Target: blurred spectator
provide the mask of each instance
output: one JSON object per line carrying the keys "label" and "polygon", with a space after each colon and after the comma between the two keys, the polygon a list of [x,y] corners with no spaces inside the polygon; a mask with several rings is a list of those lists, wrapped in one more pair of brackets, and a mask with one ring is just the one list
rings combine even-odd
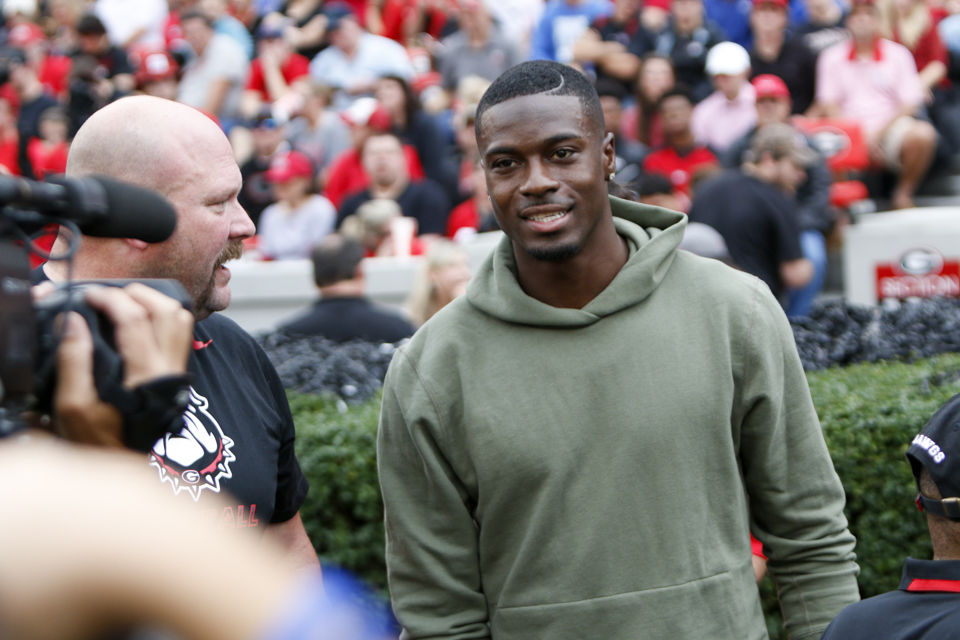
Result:
{"label": "blurred spectator", "polygon": [[283,37],[284,21],[275,14],[263,19],[257,31],[257,55],[251,62],[249,75],[242,99],[242,111],[245,117],[252,117],[266,108],[272,110],[274,116],[284,118],[299,108],[302,103],[302,97],[309,80],[309,60],[293,50]]}
{"label": "blurred spectator", "polygon": [[263,19],[276,19],[289,20],[284,29],[284,38],[296,52],[311,60],[325,47],[325,38],[327,27],[327,17],[323,12],[323,0],[291,0],[279,3],[283,6],[276,12],[267,13]]}
{"label": "blurred spectator", "polygon": [[689,87],[693,101],[698,102],[707,96],[713,90],[705,70],[707,52],[714,46],[725,39],[723,32],[716,24],[705,18],[702,0],[673,0],[671,7],[671,16],[666,27],[655,39],[655,51],[670,58],[673,65],[676,82]]}
{"label": "blurred spectator", "polygon": [[612,10],[612,4],[606,0],[547,0],[542,13],[531,37],[530,59],[544,59],[567,63],[573,61],[573,45],[594,20],[602,16],[609,15]]}
{"label": "blurred spectator", "polygon": [[[824,158],[817,152],[805,169],[805,177],[796,190],[797,223],[800,230],[800,243],[804,255],[814,267],[813,277],[806,285],[789,291],[786,307],[787,315],[792,317],[808,315],[814,301],[822,289],[826,277],[827,263],[826,237],[832,229],[835,221],[835,213],[830,204],[830,189],[832,178]],[[725,167],[738,168],[746,158],[757,130],[771,123],[790,124],[791,98],[787,86],[779,77],[770,74],[757,76],[753,81],[756,97],[757,127],[733,144],[721,158]],[[804,141],[811,150],[816,151],[812,141],[804,136]]]}
{"label": "blurred spectator", "polygon": [[215,33],[229,36],[242,48],[248,60],[254,57],[255,50],[253,39],[249,30],[241,21],[228,12],[227,0],[199,0],[199,8],[211,20]]}
{"label": "blurred spectator", "polygon": [[675,78],[672,65],[669,57],[656,53],[650,53],[643,57],[637,82],[637,90],[633,105],[625,109],[622,121],[622,132],[625,137],[637,140],[649,148],[659,147],[664,144],[662,125],[658,111],[658,103],[663,94],[675,86]]}
{"label": "blurred spectator", "polygon": [[306,313],[287,323],[280,325],[279,330],[295,334],[321,336],[337,342],[359,339],[370,342],[395,343],[413,334],[415,328],[399,314],[374,304],[365,295],[365,284],[363,269],[364,248],[358,241],[336,234],[331,234],[322,240],[312,251],[310,257],[313,263],[314,281],[321,297]]}
{"label": "blurred spectator", "polygon": [[72,136],[93,112],[110,102],[132,91],[135,84],[134,69],[125,50],[110,43],[105,26],[96,15],[86,14],[77,22],[78,48],[71,53],[72,61],[69,89],[69,110]]}
{"label": "blurred spectator", "polygon": [[304,93],[303,103],[298,116],[288,126],[288,139],[293,142],[295,147],[308,155],[318,171],[323,172],[330,164],[332,160],[351,146],[350,131],[347,124],[336,111],[330,108],[333,92],[331,88],[308,80],[307,86],[301,88]]}
{"label": "blurred spectator", "polygon": [[722,42],[711,49],[706,60],[706,70],[716,90],[695,107],[692,114],[691,127],[697,144],[707,146],[716,154],[721,154],[736,140],[753,127],[756,121],[755,99],[753,87],[747,80],[750,70],[750,56],[743,47],[733,42]]}
{"label": "blurred spectator", "polygon": [[447,240],[437,239],[430,243],[426,253],[426,259],[416,280],[407,301],[407,309],[415,325],[419,327],[445,306],[464,293],[472,275],[466,252],[458,245]]}
{"label": "blurred spectator", "polygon": [[517,45],[518,53],[522,59],[526,59],[529,55],[532,36],[534,30],[544,9],[544,0],[490,0],[487,5],[496,22],[501,26],[507,39]]}
{"label": "blurred spectator", "polygon": [[175,101],[179,85],[177,76],[179,68],[176,62],[171,55],[164,51],[147,52],[141,56],[139,64],[135,74],[136,88],[142,93]]}
{"label": "blurred spectator", "polygon": [[49,17],[45,27],[46,31],[52,34],[49,41],[52,51],[58,54],[64,54],[72,50],[77,46],[76,27],[78,21],[84,13],[87,4],[85,0],[49,0],[47,4]]}
{"label": "blurred spectator", "polygon": [[752,40],[753,36],[750,25],[750,9],[751,3],[747,0],[703,0],[705,16],[709,20],[716,24],[724,35],[726,40],[731,41],[749,50],[753,44]]}
{"label": "blurred spectator", "polygon": [[623,85],[625,94],[632,93],[640,66],[641,57],[653,48],[652,35],[641,25],[639,9],[641,0],[615,0],[613,11],[610,15],[597,17],[576,41],[573,48],[573,60],[587,71],[595,74],[597,83],[609,79],[619,82]]}
{"label": "blurred spectator", "polygon": [[14,175],[21,175],[18,159],[18,142],[17,119],[9,99],[0,96],[0,173],[8,173]]}
{"label": "blurred spectator", "polygon": [[[389,113],[373,98],[365,97],[359,99],[350,107],[342,112],[341,116],[349,126],[352,145],[333,160],[324,179],[324,193],[339,210],[344,198],[362,190],[369,184],[369,179],[361,160],[361,151],[367,138],[372,134],[390,131]],[[424,173],[415,149],[409,145],[404,145],[403,149],[408,173],[412,179],[422,178]]]}
{"label": "blurred spectator", "polygon": [[835,0],[806,0],[807,21],[796,26],[795,30],[797,35],[814,55],[818,55],[827,48],[847,39],[849,34],[845,27],[845,5]]}
{"label": "blurred spectator", "polygon": [[230,36],[215,33],[212,22],[204,12],[191,11],[181,16],[181,24],[185,40],[189,43],[195,55],[184,67],[179,87],[178,101],[198,108],[218,118],[226,131],[241,117],[240,109],[243,90],[248,74],[249,62],[242,48]]}
{"label": "blurred spectator", "polygon": [[288,150],[289,146],[286,141],[286,128],[268,114],[261,114],[252,124],[250,128],[253,152],[245,161],[241,161],[240,166],[243,183],[237,199],[257,226],[261,214],[266,207],[276,200],[272,185],[266,178],[266,173],[269,169],[272,158]]}
{"label": "blurred spectator", "polygon": [[890,197],[891,207],[895,209],[912,207],[914,194],[931,163],[938,136],[931,124],[916,117],[924,102],[924,92],[913,57],[904,46],[880,37],[880,16],[873,0],[855,0],[846,22],[852,38],[828,48],[818,58],[815,114],[831,117],[840,116],[857,120],[864,130],[874,164],[897,173],[896,184]]}
{"label": "blurred spectator", "polygon": [[786,84],[793,98],[794,113],[804,113],[813,102],[816,61],[816,56],[806,45],[801,38],[788,37],[787,28],[788,0],[754,0],[750,19],[753,30],[754,43],[750,53],[750,58],[753,76],[771,74],[780,77]]}
{"label": "blurred spectator", "polygon": [[336,219],[336,212],[331,203],[325,197],[312,193],[314,170],[308,157],[297,151],[291,151],[274,156],[265,177],[272,185],[277,201],[263,209],[258,225],[258,248],[265,259],[285,259],[306,258],[323,237],[333,231]]}
{"label": "blurred spectator", "polygon": [[[76,44],[56,52],[51,49],[52,45],[41,28],[33,22],[22,22],[11,27],[7,35],[7,44],[24,52],[27,63],[35,69],[46,92],[61,100],[66,98],[72,61],[68,54],[74,52]],[[74,33],[74,42],[78,39]]]}
{"label": "blurred spectator", "polygon": [[354,213],[361,204],[375,198],[385,198],[395,200],[400,205],[403,215],[417,220],[419,233],[423,235],[443,235],[446,230],[447,220],[451,208],[449,200],[440,185],[428,178],[417,180],[410,177],[401,139],[391,133],[374,133],[364,141],[361,158],[363,167],[370,180],[369,187],[345,199],[339,209],[340,220]]}
{"label": "blurred spectator", "polygon": [[878,4],[883,21],[882,33],[885,37],[906,47],[912,53],[918,71],[921,85],[927,96],[926,102],[930,117],[946,147],[945,151],[950,155],[960,152],[960,95],[948,76],[949,54],[939,35],[931,8],[922,0],[881,0]]}
{"label": "blurred spectator", "polygon": [[39,180],[44,180],[47,176],[65,173],[69,146],[67,138],[69,131],[69,118],[63,108],[58,106],[48,108],[41,114],[38,125],[39,136],[31,139],[28,144],[27,151],[35,176]]}
{"label": "blurred spectator", "polygon": [[168,10],[167,2],[163,0],[137,0],[133,3],[129,0],[95,0],[94,11],[106,27],[111,43],[116,46],[129,50],[133,48],[143,48],[155,50],[163,48],[164,44],[163,29],[167,18]]}
{"label": "blurred spectator", "polygon": [[347,216],[340,226],[340,232],[343,236],[354,239],[364,247],[365,257],[416,256],[424,254],[424,243],[415,235],[416,221],[412,219],[405,219],[398,203],[390,199],[373,199],[362,204],[353,215]]}
{"label": "blurred spectator", "polygon": [[19,102],[19,113],[17,119],[18,143],[18,153],[17,162],[24,177],[36,178],[27,153],[27,147],[30,139],[40,136],[39,123],[41,114],[48,108],[58,105],[58,101],[45,92],[35,69],[26,64],[25,56],[21,50],[13,50],[8,53],[7,64],[9,72],[9,82]]}
{"label": "blurred spectator", "polygon": [[668,177],[658,173],[651,173],[643,176],[633,181],[629,185],[636,195],[635,201],[642,203],[682,212],[685,205],[684,199],[680,198]]}
{"label": "blurred spectator", "polygon": [[813,153],[794,129],[788,125],[774,123],[761,128],[755,137],[747,159],[739,170],[728,170],[698,186],[690,212],[690,220],[707,224],[717,230],[723,237],[733,260],[739,267],[763,280],[777,298],[782,298],[786,289],[804,286],[812,278],[813,266],[803,255],[800,245],[793,194],[804,175],[804,168],[813,158]]}
{"label": "blurred spectator", "polygon": [[344,109],[359,97],[371,95],[378,78],[385,75],[395,75],[409,81],[414,75],[414,70],[403,47],[390,39],[366,32],[350,9],[346,5],[332,4],[326,10],[329,46],[318,54],[310,63],[310,74],[313,80],[338,89],[334,102],[335,108]]}
{"label": "blurred spectator", "polygon": [[425,175],[442,186],[451,200],[457,197],[458,166],[454,157],[450,131],[442,125],[438,118],[422,109],[418,98],[405,80],[398,76],[383,76],[377,82],[375,88],[375,98],[389,114],[391,129],[403,142],[412,146],[416,151]]}
{"label": "blurred spectator", "polygon": [[444,28],[448,26],[446,0],[375,0],[367,4],[367,28],[373,32],[391,39],[406,47],[423,46],[422,37],[434,42],[449,34]]}
{"label": "blurred spectator", "polygon": [[472,185],[472,196],[455,207],[448,218],[446,236],[454,241],[461,242],[465,241],[477,233],[492,231],[499,229],[499,225],[495,218],[492,205],[488,197],[483,169],[480,163],[476,162],[470,178]]}
{"label": "blurred spectator", "polygon": [[621,135],[621,127],[623,111],[622,105],[627,95],[622,84],[611,78],[602,78],[596,82],[596,89],[599,96],[604,118],[605,133],[611,133],[614,137],[616,156],[616,176],[618,181],[626,183],[640,175],[642,164],[648,150],[644,145]]}
{"label": "blurred spectator", "polygon": [[456,89],[461,79],[471,75],[479,76],[491,81],[521,60],[517,47],[504,33],[499,25],[495,23],[487,6],[488,0],[457,0],[459,8],[458,21],[459,29],[442,40],[442,44],[437,53],[438,60],[437,67],[441,75],[443,88],[452,94]]}
{"label": "blurred spectator", "polygon": [[665,145],[647,154],[642,167],[646,173],[659,173],[668,177],[676,190],[688,198],[691,193],[692,183],[718,168],[718,159],[706,146],[696,144],[691,127],[693,104],[689,94],[684,87],[677,87],[664,93],[659,102],[658,109],[662,121]]}

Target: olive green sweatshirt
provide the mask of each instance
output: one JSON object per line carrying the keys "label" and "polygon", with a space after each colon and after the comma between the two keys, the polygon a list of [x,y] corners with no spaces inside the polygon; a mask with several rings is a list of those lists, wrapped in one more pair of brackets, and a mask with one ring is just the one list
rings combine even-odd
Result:
{"label": "olive green sweatshirt", "polygon": [[844,493],[830,461],[786,317],[768,289],[758,279],[676,249],[687,221],[682,214],[612,199],[616,228],[630,246],[630,258],[609,286],[582,309],[556,309],[526,295],[518,285],[511,244],[504,238],[460,298],[432,319],[396,354],[387,375],[378,441],[378,462],[386,515],[388,577],[393,606],[407,638],[524,640],[753,639],[767,636],[751,565],[749,532],[762,541],[778,586],[788,631],[796,638],[816,638],[842,606],[858,599],[852,538],[843,515]]}

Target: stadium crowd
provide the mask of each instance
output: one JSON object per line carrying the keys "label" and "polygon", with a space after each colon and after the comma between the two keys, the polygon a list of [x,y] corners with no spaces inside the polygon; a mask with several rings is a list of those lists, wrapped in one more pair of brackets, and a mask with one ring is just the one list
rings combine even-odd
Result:
{"label": "stadium crowd", "polygon": [[[805,315],[824,282],[830,234],[847,222],[850,202],[870,196],[882,208],[909,208],[924,178],[951,164],[960,151],[960,100],[954,81],[960,74],[960,4],[946,0],[339,0],[4,0],[0,55],[0,170],[37,179],[64,171],[71,137],[93,112],[120,97],[137,92],[176,100],[205,111],[229,136],[244,179],[241,202],[258,228],[247,248],[264,259],[305,258],[326,234],[338,231],[364,244],[369,255],[425,251],[434,237],[463,241],[475,233],[497,228],[482,183],[473,118],[482,91],[504,70],[525,59],[549,59],[577,67],[593,82],[601,97],[607,129],[616,139],[618,194],[632,199],[661,190],[666,177],[671,205],[719,229],[732,262],[766,280],[791,315]],[[849,166],[831,161],[837,138],[823,133],[824,122],[848,133],[863,162]],[[754,197],[742,199],[733,221],[723,198],[697,196],[703,188],[714,195],[741,183]],[[400,212],[372,230],[365,202],[393,200]],[[755,145],[760,128],[779,123],[796,134],[763,138]]]}

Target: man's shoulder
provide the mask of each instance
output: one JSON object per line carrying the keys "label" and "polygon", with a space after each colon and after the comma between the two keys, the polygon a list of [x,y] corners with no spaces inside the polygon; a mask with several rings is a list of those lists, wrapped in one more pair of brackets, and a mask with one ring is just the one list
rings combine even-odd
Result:
{"label": "man's shoulder", "polygon": [[917,600],[903,591],[891,591],[848,605],[836,616],[822,636],[822,640],[872,640],[876,638],[898,638],[907,636],[893,635],[902,629],[902,622],[911,618],[911,612]]}

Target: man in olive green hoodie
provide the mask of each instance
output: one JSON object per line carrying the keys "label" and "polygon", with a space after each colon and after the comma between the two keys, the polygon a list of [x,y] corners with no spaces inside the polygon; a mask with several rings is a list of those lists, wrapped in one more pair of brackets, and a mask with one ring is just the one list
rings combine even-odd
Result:
{"label": "man in olive green hoodie", "polygon": [[605,187],[616,161],[612,136],[605,135],[597,94],[578,71],[540,60],[515,66],[492,84],[478,107],[476,125],[488,189],[504,238],[461,297],[435,316],[396,354],[386,378],[377,457],[386,515],[388,577],[394,608],[407,638],[523,640],[758,639],[767,635],[751,566],[749,532],[762,541],[778,586],[787,629],[794,638],[817,638],[841,607],[858,599],[853,545],[842,511],[844,495],[825,446],[788,323],[777,302],[762,281],[677,249],[687,219],[680,213],[608,198]]}

